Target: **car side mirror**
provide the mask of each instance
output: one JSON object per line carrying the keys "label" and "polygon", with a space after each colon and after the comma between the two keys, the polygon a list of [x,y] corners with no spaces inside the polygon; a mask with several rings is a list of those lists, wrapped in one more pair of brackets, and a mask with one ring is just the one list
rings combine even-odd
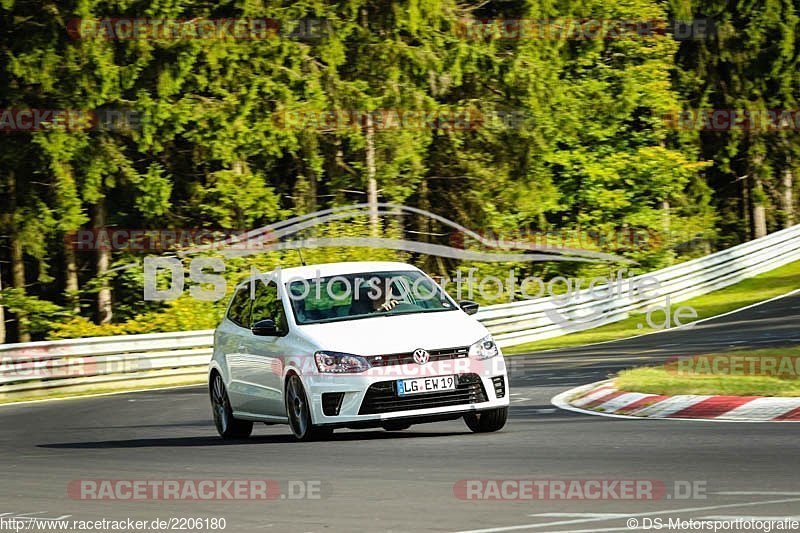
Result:
{"label": "car side mirror", "polygon": [[277,327],[274,320],[269,318],[257,321],[251,328],[252,333],[257,336],[277,336],[278,332]]}
{"label": "car side mirror", "polygon": [[468,315],[473,315],[477,313],[479,309],[479,304],[473,301],[467,300],[462,301],[458,302],[459,307]]}

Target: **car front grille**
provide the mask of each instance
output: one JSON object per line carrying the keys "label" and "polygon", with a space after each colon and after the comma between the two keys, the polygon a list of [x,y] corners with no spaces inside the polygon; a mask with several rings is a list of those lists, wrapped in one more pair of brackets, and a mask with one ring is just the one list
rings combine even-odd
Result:
{"label": "car front grille", "polygon": [[366,392],[359,411],[360,415],[385,413],[400,411],[474,404],[488,401],[480,377],[476,374],[466,374],[457,376],[456,390],[423,393],[404,396],[398,396],[396,392],[396,381],[385,381],[372,384]]}
{"label": "car front grille", "polygon": [[[416,364],[413,357],[413,352],[399,353],[366,357],[372,367],[381,367],[410,364]],[[450,348],[434,350],[428,350],[430,362],[464,358],[468,357],[468,347],[461,347],[457,348]]]}

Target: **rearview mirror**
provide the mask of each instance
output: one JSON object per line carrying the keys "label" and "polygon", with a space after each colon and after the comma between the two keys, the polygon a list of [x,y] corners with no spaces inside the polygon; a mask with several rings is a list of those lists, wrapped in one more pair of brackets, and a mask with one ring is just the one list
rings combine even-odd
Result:
{"label": "rearview mirror", "polygon": [[275,323],[273,319],[264,319],[255,323],[251,328],[252,333],[257,336],[277,336],[278,334],[277,328]]}
{"label": "rearview mirror", "polygon": [[459,307],[468,315],[473,315],[477,313],[479,309],[479,304],[473,301],[467,300],[463,300],[458,303]]}

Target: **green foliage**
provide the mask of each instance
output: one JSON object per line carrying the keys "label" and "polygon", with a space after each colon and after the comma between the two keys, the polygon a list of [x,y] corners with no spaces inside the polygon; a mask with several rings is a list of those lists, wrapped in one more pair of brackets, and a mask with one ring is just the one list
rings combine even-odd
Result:
{"label": "green foliage", "polygon": [[25,292],[15,288],[7,288],[0,291],[0,303],[10,312],[16,314],[24,313],[29,331],[34,334],[40,334],[48,331],[60,320],[65,319],[68,315],[65,310],[53,303],[30,295],[26,295]]}
{"label": "green foliage", "polygon": [[[773,0],[758,2],[731,3],[718,0],[696,0],[692,2],[672,2],[672,10],[678,18],[699,17],[714,20],[708,38],[684,42],[676,55],[675,87],[684,109],[717,109],[756,113],[772,110],[793,110],[797,108],[800,77],[798,46],[798,27],[800,16],[796,3]],[[753,235],[755,228],[749,223],[755,209],[762,205],[766,209],[767,229],[771,231],[787,224],[786,207],[780,199],[787,189],[795,193],[795,179],[786,186],[780,181],[783,173],[796,174],[799,151],[796,128],[777,130],[738,127],[729,131],[704,133],[692,140],[706,158],[714,162],[707,172],[707,182],[715,192],[713,204],[718,214],[723,243],[742,241]]]}
{"label": "green foliage", "polygon": [[[587,247],[632,258],[641,272],[711,250],[713,242],[734,243],[746,233],[737,178],[750,174],[749,203],[778,204],[778,176],[798,161],[798,144],[791,135],[702,134],[671,131],[660,117],[680,109],[712,105],[718,107],[794,108],[798,81],[794,7],[776,0],[730,8],[717,0],[697,0],[668,7],[653,0],[461,3],[450,0],[253,2],[139,1],[82,0],[76,3],[0,3],[0,24],[9,29],[0,38],[0,96],[10,107],[125,111],[139,120],[131,127],[9,133],[0,147],[4,201],[0,209],[0,264],[9,264],[14,243],[23,243],[25,281],[13,290],[40,337],[38,302],[79,309],[79,314],[53,329],[52,337],[212,327],[222,305],[179,300],[165,304],[142,301],[142,268],[122,268],[141,261],[143,253],[113,250],[109,259],[112,272],[101,272],[96,252],[72,252],[68,235],[91,228],[98,213],[107,213],[105,227],[132,228],[247,230],[326,207],[366,201],[368,175],[365,113],[379,110],[447,116],[459,112],[471,117],[470,127],[377,127],[372,138],[380,199],[432,211],[476,230],[502,237],[553,230],[610,235],[638,232],[653,236],[645,246],[614,239]],[[486,18],[644,20],[664,19],[715,16],[720,30],[709,40],[679,43],[667,36],[573,40],[464,36],[464,23]],[[273,19],[282,31],[260,39],[110,39],[65,31],[71,20],[124,18],[183,19]],[[439,258],[361,247],[304,248],[306,263],[389,258],[413,262],[438,275],[474,267],[482,274],[506,272],[511,265],[464,264]],[[384,237],[444,244],[451,229],[417,216],[382,217],[379,230]],[[288,249],[225,259],[229,288],[255,268],[263,271],[300,264],[299,253]],[[520,275],[599,275],[619,266],[552,262],[516,265]],[[364,218],[333,220],[305,231],[302,238],[368,237],[373,230]],[[346,128],[286,124],[286,116],[325,117],[327,113],[360,116]],[[113,324],[94,325],[96,300],[107,285],[112,289]],[[322,22],[308,38],[291,33],[310,20]],[[767,210],[771,230],[789,216]],[[14,284],[9,267],[0,270],[5,288]]]}
{"label": "green foliage", "polygon": [[224,307],[200,301],[185,296],[176,300],[168,302],[163,309],[138,315],[124,322],[98,325],[83,316],[71,317],[49,328],[48,339],[57,339],[136,334],[209,329],[214,329],[221,318],[224,311]]}

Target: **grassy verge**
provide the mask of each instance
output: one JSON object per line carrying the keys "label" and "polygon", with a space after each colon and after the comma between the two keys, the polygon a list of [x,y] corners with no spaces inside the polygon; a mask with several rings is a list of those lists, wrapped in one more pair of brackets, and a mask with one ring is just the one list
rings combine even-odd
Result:
{"label": "grassy verge", "polygon": [[[685,359],[682,367],[680,362],[672,362],[660,367],[644,367],[623,371],[615,380],[615,385],[622,391],[669,395],[722,395],[745,396],[800,396],[800,380],[798,376],[797,362],[800,357],[800,345],[788,348],[739,351],[727,352],[723,354],[707,354],[690,359]],[[776,369],[782,368],[785,372],[767,372],[766,363],[777,365]],[[714,361],[719,361],[721,370],[712,370]],[[738,361],[743,361],[741,369],[734,364]],[[759,374],[781,374],[779,377]],[[741,356],[748,357],[745,362]]]}
{"label": "grassy verge", "polygon": [[[672,311],[681,306],[691,306],[697,311],[698,319],[706,318],[730,311],[784,294],[800,287],[800,260],[743,281],[729,287],[673,305]],[[581,345],[624,338],[654,331],[646,325],[644,312],[639,312],[622,321],[585,331],[568,334],[563,336],[506,348],[502,351],[509,355],[548,349]],[[663,314],[659,312],[656,320],[663,320]]]}

